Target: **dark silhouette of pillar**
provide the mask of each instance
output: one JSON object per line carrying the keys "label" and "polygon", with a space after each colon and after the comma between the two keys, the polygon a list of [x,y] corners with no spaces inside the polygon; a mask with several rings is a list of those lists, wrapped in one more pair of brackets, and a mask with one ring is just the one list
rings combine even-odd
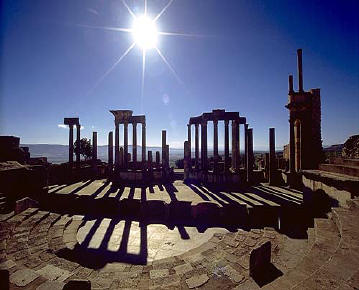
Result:
{"label": "dark silhouette of pillar", "polygon": [[218,120],[214,120],[213,123],[214,132],[213,137],[213,145],[214,163],[214,170],[217,170],[218,159]]}
{"label": "dark silhouette of pillar", "polygon": [[115,125],[115,165],[118,166],[119,166],[119,136],[119,123],[116,122]]}
{"label": "dark silhouette of pillar", "polygon": [[137,160],[137,123],[135,122],[132,123],[133,130],[133,134],[132,138],[133,136],[132,149],[133,153],[132,154],[132,159],[135,167]]}
{"label": "dark silhouette of pillar", "polygon": [[93,145],[92,157],[93,161],[95,161],[96,163],[97,157],[97,132],[93,132],[93,143],[92,147]]}
{"label": "dark silhouette of pillar", "polygon": [[189,141],[185,141],[184,144],[184,180],[187,180],[189,178],[190,168],[190,145]]}
{"label": "dark silhouette of pillar", "polygon": [[195,165],[198,170],[199,164],[199,124],[196,123],[195,126]]}
{"label": "dark silhouette of pillar", "polygon": [[166,130],[162,130],[162,167],[165,168],[166,168]]}
{"label": "dark silhouette of pillar", "polygon": [[[80,146],[80,132],[81,126],[80,124],[76,124],[76,130],[77,136],[76,140],[77,146]],[[80,165],[80,150],[77,150],[76,155],[76,165],[79,169]]]}
{"label": "dark silhouette of pillar", "polygon": [[[110,171],[112,171],[113,165],[113,133],[111,130],[108,135],[108,164]],[[116,165],[118,166],[118,162]],[[118,155],[117,158],[118,160]]]}
{"label": "dark silhouette of pillar", "polygon": [[[146,162],[146,123],[142,123],[142,160],[143,168],[145,168]],[[152,151],[151,153],[151,159],[152,157]]]}
{"label": "dark silhouette of pillar", "polygon": [[293,85],[293,75],[289,75],[288,84],[289,94],[292,94],[294,92]]}
{"label": "dark silhouette of pillar", "polygon": [[247,173],[248,169],[248,124],[245,124],[244,127],[245,132],[244,130],[245,135],[244,140],[245,138],[245,151],[244,162],[245,170]]}
{"label": "dark silhouette of pillar", "polygon": [[253,145],[253,129],[251,128],[247,130],[247,138],[248,150],[247,161],[248,165],[247,176],[247,182],[250,183],[252,182],[253,168],[254,164]]}
{"label": "dark silhouette of pillar", "polygon": [[298,74],[298,88],[299,92],[303,92],[303,75],[302,58],[302,49],[298,49],[297,52],[297,56]]}
{"label": "dark silhouette of pillar", "polygon": [[228,170],[230,166],[229,161],[229,120],[224,120],[225,130],[224,139],[225,137],[224,144],[225,148],[224,149],[225,153],[224,162],[225,171],[227,171]]}
{"label": "dark silhouette of pillar", "polygon": [[202,163],[201,169],[203,170],[207,170],[207,162],[208,164],[207,155],[207,121],[203,121],[201,124],[201,165]]}
{"label": "dark silhouette of pillar", "polygon": [[192,136],[191,128],[191,124],[189,124],[187,125],[188,129],[188,135],[189,151],[189,156],[190,154],[189,163],[189,167],[191,167],[191,134]]}
{"label": "dark silhouette of pillar", "polygon": [[69,162],[71,169],[73,165],[73,155],[74,151],[73,142],[73,126],[71,123],[69,126]]}
{"label": "dark silhouette of pillar", "polygon": [[160,152],[158,151],[156,151],[156,168],[159,168],[160,164]]}
{"label": "dark silhouette of pillar", "polygon": [[124,168],[128,169],[128,123],[126,120],[124,123],[124,159],[123,157],[124,163]]}
{"label": "dark silhouette of pillar", "polygon": [[275,128],[269,128],[269,183],[270,185],[274,185],[275,183],[275,172],[276,168],[275,161],[276,160],[275,155]]}
{"label": "dark silhouette of pillar", "polygon": [[147,157],[148,161],[147,161],[148,163],[148,170],[151,174],[153,170],[152,163],[152,151],[148,151],[147,153],[148,155],[148,159]]}

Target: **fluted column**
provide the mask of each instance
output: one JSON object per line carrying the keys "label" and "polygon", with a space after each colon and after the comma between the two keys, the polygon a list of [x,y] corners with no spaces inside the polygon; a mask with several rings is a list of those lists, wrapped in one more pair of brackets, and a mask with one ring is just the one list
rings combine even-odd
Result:
{"label": "fluted column", "polygon": [[208,163],[207,156],[207,121],[203,121],[201,124],[201,162],[202,166],[201,167],[202,170],[207,170],[207,161]]}
{"label": "fluted column", "polygon": [[[76,131],[77,135],[76,142],[79,149],[80,143],[80,132],[81,126],[80,124],[76,124]],[[79,167],[80,167],[80,150],[77,150],[76,155],[76,166]]]}
{"label": "fluted column", "polygon": [[123,157],[124,163],[124,168],[128,169],[128,123],[126,120],[124,123],[124,159]]}
{"label": "fluted column", "polygon": [[133,130],[133,134],[132,151],[133,151],[132,156],[133,154],[132,160],[134,164],[135,167],[137,160],[137,123],[135,122],[132,123]]}
{"label": "fluted column", "polygon": [[199,164],[199,124],[196,123],[195,126],[195,163],[196,163],[195,165],[198,170]]}
{"label": "fluted column", "polygon": [[225,155],[224,159],[225,171],[227,171],[230,166],[229,161],[229,120],[224,120],[225,130],[225,134],[224,146],[225,146],[224,150]]}
{"label": "fluted column", "polygon": [[[142,123],[142,160],[143,168],[147,167],[146,166],[146,123]],[[151,151],[151,155],[152,157],[152,153]]]}
{"label": "fluted column", "polygon": [[119,164],[119,123],[116,122],[115,125],[115,165],[118,166]]}
{"label": "fluted column", "polygon": [[73,154],[74,150],[73,143],[73,126],[71,123],[69,126],[69,162],[71,169],[73,165]]}

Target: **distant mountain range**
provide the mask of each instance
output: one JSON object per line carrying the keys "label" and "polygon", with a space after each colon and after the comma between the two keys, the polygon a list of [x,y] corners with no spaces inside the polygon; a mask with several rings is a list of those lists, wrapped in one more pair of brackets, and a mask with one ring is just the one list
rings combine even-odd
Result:
{"label": "distant mountain range", "polygon": [[[55,163],[63,163],[68,161],[68,145],[48,144],[22,144],[19,146],[29,147],[31,157],[47,157],[48,162]],[[183,149],[174,148],[170,148],[170,163],[173,164],[177,160],[183,158]],[[103,161],[107,161],[108,157],[108,152],[107,145],[98,146],[98,158]],[[147,151],[153,151],[153,159],[155,159],[155,152],[160,151],[161,153],[162,147],[147,147]],[[141,161],[141,153],[142,147],[137,145],[137,152],[138,160]],[[130,144],[128,152],[132,154],[132,147]],[[255,151],[255,153],[260,154],[267,151]],[[208,155],[211,156],[212,155],[212,151],[208,149]],[[223,151],[219,150],[219,154],[223,156]],[[194,151],[192,148],[192,155]],[[241,149],[241,155],[243,152]]]}

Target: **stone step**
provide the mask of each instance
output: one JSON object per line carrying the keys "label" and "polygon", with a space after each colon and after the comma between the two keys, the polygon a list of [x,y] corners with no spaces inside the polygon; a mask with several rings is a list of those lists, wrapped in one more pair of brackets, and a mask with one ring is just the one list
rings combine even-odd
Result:
{"label": "stone step", "polygon": [[310,250],[296,267],[278,279],[264,287],[266,289],[287,289],[301,287],[305,281],[311,277],[316,275],[317,271],[326,265],[337,251],[340,241],[340,236],[337,228],[331,219],[315,219],[314,224],[314,242]]}
{"label": "stone step", "polygon": [[59,218],[50,228],[48,232],[48,245],[50,250],[55,253],[61,250],[66,248],[66,244],[64,242],[63,237],[66,226],[70,224],[72,220],[72,218],[67,216],[68,215],[64,215]]}
{"label": "stone step", "polygon": [[352,176],[359,177],[359,166],[346,165],[342,164],[319,164],[319,169],[324,171],[342,174]]}
{"label": "stone step", "polygon": [[78,230],[83,224],[83,216],[78,216],[76,217],[72,217],[72,219],[70,223],[68,223],[64,230],[63,239],[64,244],[65,244],[68,249],[73,250],[78,243],[77,240],[77,234]]}

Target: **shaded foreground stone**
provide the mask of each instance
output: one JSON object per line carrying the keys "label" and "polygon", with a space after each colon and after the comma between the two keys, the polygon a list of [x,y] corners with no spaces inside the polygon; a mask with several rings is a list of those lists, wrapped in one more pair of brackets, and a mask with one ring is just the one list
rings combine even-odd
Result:
{"label": "shaded foreground stone", "polygon": [[203,275],[196,275],[188,279],[186,279],[186,283],[190,289],[202,286],[204,284],[209,280],[209,277],[205,274],[201,274]]}
{"label": "shaded foreground stone", "polygon": [[250,276],[254,277],[254,276],[258,275],[261,271],[265,271],[266,268],[270,265],[271,261],[271,243],[272,242],[268,241],[266,242],[260,246],[252,250],[250,256],[250,261],[249,268]]}

